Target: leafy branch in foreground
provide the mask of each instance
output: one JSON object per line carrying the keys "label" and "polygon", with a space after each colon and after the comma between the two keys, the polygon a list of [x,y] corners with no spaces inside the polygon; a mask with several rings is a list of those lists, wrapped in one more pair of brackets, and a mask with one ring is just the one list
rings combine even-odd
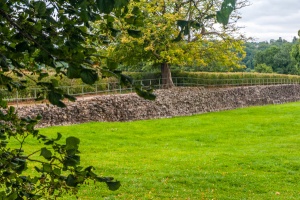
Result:
{"label": "leafy branch in foreground", "polygon": [[[0,1],[0,89],[6,88],[10,92],[25,89],[26,85],[24,77],[29,78],[38,86],[42,88],[41,92],[37,94],[39,100],[48,99],[51,104],[61,107],[67,106],[62,101],[66,98],[74,102],[75,98],[58,89],[59,83],[59,78],[65,76],[70,79],[80,79],[87,84],[92,84],[99,79],[99,73],[102,66],[96,64],[100,62],[95,46],[89,46],[86,41],[99,41],[104,40],[96,34],[92,34],[91,22],[128,12],[127,7],[129,0],[116,0],[112,1],[100,0],[92,1],[88,0],[78,1],[46,0],[46,1],[11,0],[9,1]],[[62,145],[61,139],[62,135],[58,133],[57,138],[52,139],[42,135],[34,127],[41,118],[20,118],[13,107],[8,108],[4,95],[0,92],[0,198],[12,200],[17,199],[24,199],[55,198],[66,193],[76,194],[80,185],[89,180],[106,183],[111,191],[120,188],[120,182],[114,181],[112,177],[100,177],[94,173],[92,166],[84,167],[80,166],[79,146],[80,140],[69,136]],[[29,153],[24,144],[28,138],[35,139],[43,143],[44,147]],[[118,73],[111,72],[111,75],[117,76],[123,84],[133,83],[130,78]],[[35,173],[29,175],[25,174],[30,162],[35,165]],[[17,149],[11,147],[12,141],[16,141],[19,145]],[[54,74],[56,76],[49,81],[44,81],[44,78]]]}
{"label": "leafy branch in foreground", "polygon": [[[63,1],[59,0],[33,1],[13,0],[13,1],[0,1],[0,86],[7,88],[10,92],[14,89],[25,89],[27,84],[23,81],[25,76],[30,77],[34,74],[37,78],[34,81],[37,85],[43,88],[42,92],[37,94],[39,100],[47,98],[53,104],[61,107],[65,106],[63,99],[66,98],[72,101],[75,99],[63,91],[57,89],[59,82],[59,77],[65,76],[71,79],[80,79],[87,84],[94,84],[99,78],[99,71],[103,68],[96,63],[102,62],[97,53],[97,48],[93,45],[88,45],[87,41],[94,42],[103,42],[104,39],[97,34],[93,34],[90,23],[96,21],[123,15],[128,12],[127,6],[130,1],[124,0],[106,1],[102,0],[92,1]],[[46,82],[42,79],[51,75],[50,73],[58,77]],[[103,32],[111,32],[110,27],[103,27]],[[19,79],[12,79],[16,75]]]}
{"label": "leafy branch in foreground", "polygon": [[[88,84],[93,84],[98,78],[97,69],[93,66],[97,59],[93,54],[97,51],[92,47],[86,47],[86,40],[99,40],[98,36],[91,34],[89,23],[102,18],[102,13],[113,16],[113,12],[120,11],[128,4],[127,0],[104,1],[100,0],[94,1],[72,1],[50,0],[43,1],[12,0],[8,1],[0,1],[0,89],[6,88],[10,93],[14,90],[21,90],[27,88],[23,77],[30,78],[39,86],[43,88],[42,92],[38,94],[38,99],[47,98],[53,104],[61,107],[65,106],[63,99],[75,100],[75,98],[68,95],[58,88],[59,80],[55,78],[48,82],[42,80],[53,72],[57,77],[66,76],[71,79],[76,78]],[[76,194],[79,186],[89,180],[106,183],[112,191],[121,186],[119,182],[110,177],[100,177],[93,173],[93,167],[84,167],[80,166],[79,146],[80,140],[74,137],[69,137],[62,145],[60,133],[55,140],[42,135],[33,127],[40,121],[40,116],[33,118],[20,118],[14,107],[8,107],[4,95],[0,92],[0,198],[9,200],[24,199],[55,198],[66,193]],[[35,139],[43,143],[44,147],[29,153],[29,149],[24,146],[28,138]],[[28,175],[27,167],[33,162],[35,169],[35,173]],[[19,144],[17,150],[11,146],[14,140]],[[35,80],[32,75],[37,76]]]}
{"label": "leafy branch in foreground", "polygon": [[[120,186],[120,181],[114,181],[112,177],[100,177],[93,172],[94,167],[91,166],[85,167],[80,166],[80,161],[79,148],[80,140],[75,137],[67,137],[65,143],[61,142],[62,135],[58,132],[56,138],[50,138],[39,133],[34,127],[41,118],[39,116],[35,118],[19,118],[14,108],[10,107],[9,109],[0,111],[0,118],[2,119],[0,123],[0,182],[1,188],[6,188],[0,192],[0,199],[37,199],[42,197],[55,198],[60,196],[66,193],[71,194],[76,194],[80,185],[84,184],[89,180],[106,183],[110,190],[117,190]],[[33,138],[43,143],[45,146],[30,153],[25,152],[24,147],[24,143],[27,138]],[[29,163],[34,163],[36,172],[32,175],[26,175],[25,173]],[[19,147],[13,150],[8,144],[8,140],[17,140]]]}

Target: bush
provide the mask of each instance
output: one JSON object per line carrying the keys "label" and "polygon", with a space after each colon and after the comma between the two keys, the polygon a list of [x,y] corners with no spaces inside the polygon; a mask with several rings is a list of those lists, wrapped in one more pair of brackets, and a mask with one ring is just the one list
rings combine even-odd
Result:
{"label": "bush", "polygon": [[255,66],[254,70],[257,72],[262,73],[273,73],[273,71],[272,67],[269,66],[264,63],[263,64],[259,64]]}

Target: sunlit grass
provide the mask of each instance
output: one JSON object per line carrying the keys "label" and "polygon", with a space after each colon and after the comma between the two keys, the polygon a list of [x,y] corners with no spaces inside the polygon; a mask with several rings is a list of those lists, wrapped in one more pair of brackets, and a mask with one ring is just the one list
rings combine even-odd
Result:
{"label": "sunlit grass", "polygon": [[[65,138],[71,135],[81,138],[81,155],[82,165],[88,166],[94,165],[98,174],[105,176],[112,176],[121,181],[122,186],[119,190],[114,192],[107,190],[105,185],[100,184],[84,186],[80,189],[79,195],[80,199],[231,199],[299,199],[300,195],[300,135],[299,131],[300,125],[300,103],[291,103],[289,104],[248,108],[222,112],[205,114],[194,116],[165,119],[118,123],[88,123],[79,125],[41,129],[41,134],[54,135],[58,132],[62,133]],[[29,148],[40,148],[33,142],[28,142]],[[66,198],[67,199],[76,199],[74,197]]]}

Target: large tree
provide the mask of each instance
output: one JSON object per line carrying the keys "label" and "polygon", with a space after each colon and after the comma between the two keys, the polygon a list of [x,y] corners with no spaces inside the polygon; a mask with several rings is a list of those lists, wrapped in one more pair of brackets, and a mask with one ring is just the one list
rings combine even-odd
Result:
{"label": "large tree", "polygon": [[155,65],[160,65],[164,87],[173,87],[170,69],[171,65],[190,66],[200,66],[207,65],[208,60],[230,67],[237,65],[243,52],[241,46],[242,42],[239,37],[235,38],[237,31],[235,24],[236,20],[240,17],[237,10],[247,5],[247,0],[242,0],[238,1],[234,0],[217,1],[213,0],[156,0],[152,1],[142,0],[131,3],[127,8],[131,11],[121,18],[116,17],[113,23],[109,24],[118,37],[113,39],[106,48],[100,49],[110,59],[125,65],[136,65],[142,61]]}

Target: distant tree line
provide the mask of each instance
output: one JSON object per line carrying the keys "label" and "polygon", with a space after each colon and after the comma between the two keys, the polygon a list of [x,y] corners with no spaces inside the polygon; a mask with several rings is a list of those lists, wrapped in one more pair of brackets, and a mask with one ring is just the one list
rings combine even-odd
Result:
{"label": "distant tree line", "polygon": [[242,61],[245,66],[246,66],[245,70],[249,72],[252,71],[263,73],[270,73],[289,74],[300,75],[300,69],[294,56],[292,52],[294,51],[299,42],[295,36],[291,42],[285,40],[280,37],[280,38],[276,40],[272,39],[268,42],[267,41],[263,42],[247,42],[245,45],[246,57]]}
{"label": "distant tree line", "polygon": [[[211,48],[211,51],[206,51],[206,54],[200,58],[204,61],[202,64],[197,63],[186,65],[173,65],[172,69],[176,71],[195,72],[249,72],[270,73],[287,74],[300,75],[300,62],[296,59],[300,60],[300,43],[298,38],[294,37],[292,41],[288,41],[280,37],[276,40],[272,38],[270,41],[256,42],[248,42],[244,43],[240,40],[235,41],[234,45],[226,48],[222,46],[222,42],[217,40],[203,41],[203,46],[207,46],[206,42],[217,48]],[[144,62],[141,58],[139,64],[130,66],[126,65],[122,65],[118,68],[125,71],[154,72],[159,71],[159,67],[155,68],[150,62]],[[231,63],[227,61],[231,59]]]}

